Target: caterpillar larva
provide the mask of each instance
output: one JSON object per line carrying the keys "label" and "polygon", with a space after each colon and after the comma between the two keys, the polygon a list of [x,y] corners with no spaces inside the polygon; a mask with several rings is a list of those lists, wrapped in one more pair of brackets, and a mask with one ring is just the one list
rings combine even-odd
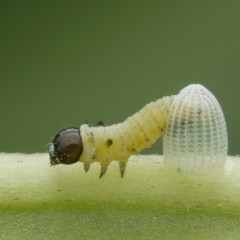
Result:
{"label": "caterpillar larva", "polygon": [[89,127],[86,123],[79,128],[81,129],[73,128],[64,129],[57,134],[49,149],[50,161],[52,165],[61,164],[71,164],[79,161],[83,162],[85,171],[88,171],[91,163],[95,162],[99,162],[101,166],[100,178],[104,175],[107,170],[109,163],[114,160],[118,161],[122,178],[125,171],[126,164],[130,155],[139,153],[142,149],[150,147],[160,136],[164,135],[164,157],[166,165],[172,168],[183,171],[192,172],[201,172],[217,166],[225,161],[227,153],[227,133],[225,121],[221,108],[215,97],[205,88],[198,84],[193,84],[186,87],[177,96],[164,97],[154,102],[148,104],[138,112],[121,123],[110,126]]}

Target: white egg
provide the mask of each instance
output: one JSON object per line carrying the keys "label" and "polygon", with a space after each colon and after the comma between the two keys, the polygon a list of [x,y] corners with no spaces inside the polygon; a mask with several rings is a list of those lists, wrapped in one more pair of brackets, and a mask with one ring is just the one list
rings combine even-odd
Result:
{"label": "white egg", "polygon": [[222,110],[217,100],[210,91],[201,85],[197,84],[191,84],[185,88],[175,97],[170,109],[163,143],[164,160],[167,167],[183,172],[188,172],[199,173],[206,172],[224,163],[226,159],[228,144],[226,124]]}

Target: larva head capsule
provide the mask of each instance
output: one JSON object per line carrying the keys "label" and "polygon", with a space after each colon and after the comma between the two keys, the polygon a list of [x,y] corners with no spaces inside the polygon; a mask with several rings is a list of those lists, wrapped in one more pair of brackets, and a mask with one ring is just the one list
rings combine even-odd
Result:
{"label": "larva head capsule", "polygon": [[166,130],[163,143],[164,160],[166,165],[171,168],[184,172],[203,173],[223,164],[226,159],[228,145],[226,124],[222,110],[217,100],[209,90],[198,84],[192,84],[183,89],[175,98],[173,103],[170,108]]}
{"label": "larva head capsule", "polygon": [[83,150],[83,146],[81,137],[79,129],[75,128],[69,128],[61,131],[56,135],[54,139],[52,144],[50,145],[49,152],[50,161],[51,165],[62,164],[72,164],[77,162],[78,161]]}

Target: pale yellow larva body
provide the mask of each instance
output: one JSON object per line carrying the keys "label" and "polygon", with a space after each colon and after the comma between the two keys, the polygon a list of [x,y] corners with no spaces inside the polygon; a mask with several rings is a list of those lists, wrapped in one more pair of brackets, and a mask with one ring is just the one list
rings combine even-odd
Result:
{"label": "pale yellow larva body", "polygon": [[142,150],[142,149],[150,147],[158,138],[164,134],[168,117],[168,113],[171,105],[174,99],[174,95],[169,97],[164,97],[154,102],[148,104],[138,112],[121,123],[110,126],[102,127],[104,126],[90,127],[85,124],[80,127],[80,130],[83,143],[83,151],[79,161],[84,162],[84,167],[87,172],[91,163],[98,162],[101,164],[101,176],[105,173],[110,162],[114,160],[118,161],[119,163],[121,174],[123,176],[126,164],[129,158],[132,154],[136,154]]}

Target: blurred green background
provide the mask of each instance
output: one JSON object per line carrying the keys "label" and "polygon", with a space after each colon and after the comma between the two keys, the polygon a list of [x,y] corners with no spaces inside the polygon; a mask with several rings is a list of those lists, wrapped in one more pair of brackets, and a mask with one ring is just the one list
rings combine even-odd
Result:
{"label": "blurred green background", "polygon": [[[50,142],[56,133],[63,128],[80,125],[86,121],[95,126],[100,119],[107,124],[117,123],[137,111],[146,104],[161,97],[178,93],[180,89],[191,83],[201,83],[216,95],[223,109],[228,126],[229,138],[229,154],[235,155],[240,153],[238,146],[240,128],[239,124],[240,80],[240,1],[130,1],[96,1],[1,1],[0,6],[0,105],[1,109],[0,132],[0,152],[46,152]],[[161,141],[147,152],[162,153]]]}

